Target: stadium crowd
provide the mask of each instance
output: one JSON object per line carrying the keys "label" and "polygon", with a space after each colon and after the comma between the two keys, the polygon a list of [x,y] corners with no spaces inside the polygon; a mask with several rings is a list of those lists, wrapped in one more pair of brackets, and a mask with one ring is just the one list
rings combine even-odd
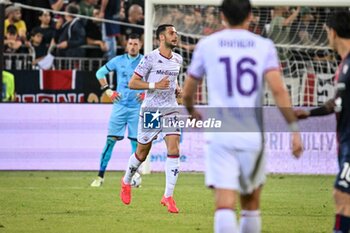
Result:
{"label": "stadium crowd", "polygon": [[[143,13],[144,1],[131,0],[129,1],[82,0],[72,1],[58,0],[28,1],[13,1],[31,6],[45,8],[50,10],[61,11],[68,13],[67,15],[55,14],[45,10],[39,11],[28,9],[22,9],[16,5],[7,6],[5,10],[5,28],[4,35],[5,53],[33,53],[35,58],[34,63],[50,52],[57,56],[64,57],[100,57],[107,56],[109,60],[116,55],[117,49],[117,43],[119,52],[123,52],[126,44],[126,39],[130,34],[135,33],[142,35],[143,31],[142,27],[125,26],[117,24],[103,23],[97,19],[105,19],[114,20],[136,25],[143,25]],[[77,14],[96,18],[96,20],[92,20],[75,16]]]}
{"label": "stadium crowd", "polygon": [[[115,1],[97,0],[43,0],[39,1],[29,0],[14,0],[16,2],[35,7],[39,7],[57,11],[64,11],[70,14],[79,14],[85,16],[96,17],[96,21],[69,15],[53,14],[46,10],[40,11],[29,9],[23,9],[14,5],[7,6],[5,10],[5,34],[4,38],[5,54],[28,53],[32,56],[32,64],[35,65],[50,52],[57,57],[84,57],[105,58],[109,60],[118,54],[124,53],[128,35],[137,32],[143,40],[144,8],[144,0],[119,0]],[[254,16],[251,23],[250,30],[256,33],[270,38],[277,44],[288,45],[293,44],[311,46],[316,45],[324,47],[327,43],[326,33],[323,25],[333,9],[327,8],[293,7],[265,7],[253,9]],[[185,65],[189,63],[193,49],[201,36],[210,34],[223,28],[220,20],[218,7],[200,5],[188,6],[174,6],[165,5],[156,7],[155,24],[171,23],[175,25],[181,37],[179,48],[183,56]],[[126,25],[103,23],[97,19],[105,19],[124,22]]]}

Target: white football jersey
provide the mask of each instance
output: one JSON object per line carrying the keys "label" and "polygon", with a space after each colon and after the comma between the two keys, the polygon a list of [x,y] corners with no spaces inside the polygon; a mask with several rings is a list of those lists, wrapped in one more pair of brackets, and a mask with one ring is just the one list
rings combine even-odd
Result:
{"label": "white football jersey", "polygon": [[263,77],[266,72],[273,69],[280,69],[279,62],[276,50],[272,41],[250,32],[246,30],[236,29],[226,29],[215,33],[201,40],[197,45],[194,51],[191,63],[187,72],[195,78],[201,79],[205,76],[207,80],[208,94],[208,102],[210,107],[226,108],[230,108],[225,116],[231,128],[225,132],[235,132],[234,134],[222,133],[222,135],[214,134],[212,139],[233,144],[240,148],[256,148],[261,147],[262,138],[260,133],[262,129],[260,115],[255,113],[262,105],[264,84]]}
{"label": "white football jersey", "polygon": [[167,58],[161,55],[159,50],[155,49],[147,55],[144,56],[135,70],[135,73],[143,78],[144,81],[149,82],[158,82],[164,78],[164,76],[168,76],[170,83],[170,88],[165,90],[153,89],[155,90],[147,90],[144,101],[143,102],[142,107],[174,107],[178,105],[176,100],[175,93],[176,88],[177,80],[183,60],[181,55],[173,52],[171,58]]}

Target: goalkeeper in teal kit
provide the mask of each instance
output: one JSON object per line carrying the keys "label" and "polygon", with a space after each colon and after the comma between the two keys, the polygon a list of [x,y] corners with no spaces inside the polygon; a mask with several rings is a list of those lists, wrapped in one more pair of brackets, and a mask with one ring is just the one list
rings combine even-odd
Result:
{"label": "goalkeeper in teal kit", "polygon": [[[102,91],[110,98],[113,103],[113,109],[110,118],[108,130],[108,134],[106,144],[101,154],[100,165],[98,176],[91,184],[92,187],[100,187],[104,181],[104,175],[114,147],[117,141],[122,140],[124,137],[126,127],[128,127],[128,137],[130,140],[133,154],[136,150],[137,144],[137,132],[140,108],[144,95],[143,91],[137,90],[129,90],[128,85],[129,81],[134,72],[134,70],[143,56],[139,52],[141,48],[141,44],[140,37],[135,34],[131,34],[128,40],[126,49],[127,53],[117,56],[109,61],[96,72],[96,76],[101,86]],[[115,72],[117,75],[117,90],[115,91],[110,88],[105,77],[110,72]]]}

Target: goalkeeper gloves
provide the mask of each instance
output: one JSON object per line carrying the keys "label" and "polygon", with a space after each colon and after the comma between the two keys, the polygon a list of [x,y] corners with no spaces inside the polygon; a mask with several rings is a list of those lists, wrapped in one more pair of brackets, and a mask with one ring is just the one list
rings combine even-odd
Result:
{"label": "goalkeeper gloves", "polygon": [[112,102],[117,103],[121,98],[121,94],[117,92],[110,89],[109,85],[106,85],[102,87],[101,90],[109,97]]}
{"label": "goalkeeper gloves", "polygon": [[145,97],[145,93],[143,91],[142,93],[138,93],[136,96],[137,101],[140,103],[142,103]]}

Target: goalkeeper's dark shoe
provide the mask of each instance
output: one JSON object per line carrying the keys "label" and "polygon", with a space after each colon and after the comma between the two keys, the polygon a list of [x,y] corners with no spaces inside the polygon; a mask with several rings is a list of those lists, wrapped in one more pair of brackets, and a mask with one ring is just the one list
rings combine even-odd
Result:
{"label": "goalkeeper's dark shoe", "polygon": [[131,185],[129,184],[124,183],[123,178],[121,180],[121,186],[120,197],[123,203],[127,205],[129,205],[131,201]]}
{"label": "goalkeeper's dark shoe", "polygon": [[176,206],[176,204],[172,196],[171,196],[167,198],[164,196],[163,196],[160,203],[164,206],[167,206],[169,212],[172,213],[178,213],[179,211],[179,210]]}

